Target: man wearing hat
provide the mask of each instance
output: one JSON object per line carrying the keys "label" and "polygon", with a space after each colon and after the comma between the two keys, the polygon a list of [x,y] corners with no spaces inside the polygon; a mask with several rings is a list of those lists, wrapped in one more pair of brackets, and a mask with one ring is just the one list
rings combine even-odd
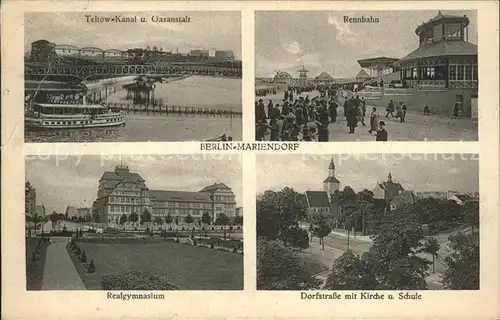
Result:
{"label": "man wearing hat", "polygon": [[385,128],[385,124],[386,125],[384,121],[380,121],[379,124],[379,129],[377,132],[376,141],[388,141],[388,133]]}

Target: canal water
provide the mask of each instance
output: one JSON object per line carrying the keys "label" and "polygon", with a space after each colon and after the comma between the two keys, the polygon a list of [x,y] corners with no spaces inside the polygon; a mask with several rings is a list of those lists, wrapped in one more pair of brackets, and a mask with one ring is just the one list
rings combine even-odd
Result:
{"label": "canal water", "polygon": [[[106,128],[39,130],[25,130],[25,142],[130,142],[153,141],[197,141],[214,138],[223,134],[233,137],[235,141],[242,140],[242,117],[185,115],[179,115],[138,112],[127,114],[127,121],[125,126]],[[190,77],[185,79],[168,83],[156,83],[155,93],[155,99],[161,99],[163,104],[181,106],[221,109],[242,112],[241,79],[233,79],[202,77]],[[126,91],[120,90],[108,96],[107,102],[130,103],[130,100],[126,100]]]}

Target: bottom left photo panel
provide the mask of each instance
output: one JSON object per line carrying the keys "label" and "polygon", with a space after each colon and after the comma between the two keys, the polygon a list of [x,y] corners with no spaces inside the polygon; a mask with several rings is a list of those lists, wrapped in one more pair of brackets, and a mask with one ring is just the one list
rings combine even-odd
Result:
{"label": "bottom left photo panel", "polygon": [[243,245],[242,164],[240,155],[194,155],[134,155],[112,156],[108,155],[42,156],[27,155],[25,159],[25,206],[26,290],[243,290]]}

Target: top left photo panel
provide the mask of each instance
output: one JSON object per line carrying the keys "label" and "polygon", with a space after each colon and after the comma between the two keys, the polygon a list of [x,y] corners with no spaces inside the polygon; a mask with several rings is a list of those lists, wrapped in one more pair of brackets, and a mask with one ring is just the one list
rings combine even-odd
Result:
{"label": "top left photo panel", "polygon": [[25,97],[24,105],[25,139],[26,143],[77,142],[237,141],[242,140],[242,76],[241,13],[230,11],[174,12],[91,12],[25,13],[24,49]]}

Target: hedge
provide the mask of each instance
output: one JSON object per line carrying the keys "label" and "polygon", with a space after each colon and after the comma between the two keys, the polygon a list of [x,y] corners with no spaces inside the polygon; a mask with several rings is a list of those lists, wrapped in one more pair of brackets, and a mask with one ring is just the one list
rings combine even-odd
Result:
{"label": "hedge", "polygon": [[178,290],[179,288],[167,281],[162,275],[154,273],[141,271],[127,271],[121,273],[103,276],[101,280],[101,285],[103,290]]}

